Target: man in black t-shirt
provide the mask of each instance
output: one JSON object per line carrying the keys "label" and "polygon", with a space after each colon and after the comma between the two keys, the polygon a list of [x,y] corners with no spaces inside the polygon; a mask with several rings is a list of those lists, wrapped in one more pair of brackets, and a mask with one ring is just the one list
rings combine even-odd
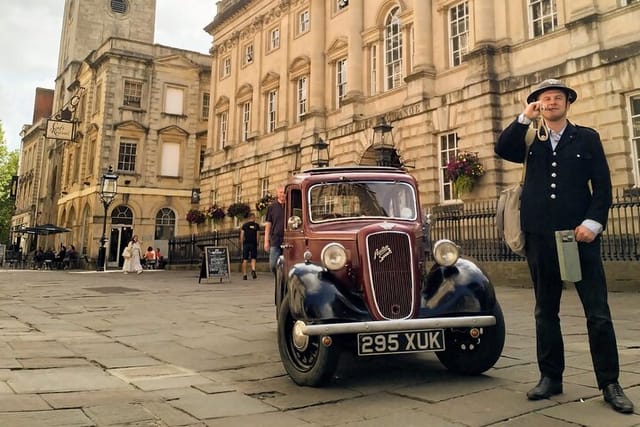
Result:
{"label": "man in black t-shirt", "polygon": [[255,213],[250,213],[247,221],[242,225],[240,233],[240,240],[242,244],[243,259],[242,264],[243,280],[247,280],[247,260],[248,262],[250,259],[252,279],[256,279],[256,272],[257,244],[258,240],[257,236],[260,226],[255,221]]}
{"label": "man in black t-shirt", "polygon": [[278,257],[282,254],[282,250],[281,246],[284,236],[284,221],[285,185],[279,185],[276,191],[276,200],[268,207],[265,219],[265,229],[264,250],[269,253],[269,258],[270,270],[275,273],[275,268]]}

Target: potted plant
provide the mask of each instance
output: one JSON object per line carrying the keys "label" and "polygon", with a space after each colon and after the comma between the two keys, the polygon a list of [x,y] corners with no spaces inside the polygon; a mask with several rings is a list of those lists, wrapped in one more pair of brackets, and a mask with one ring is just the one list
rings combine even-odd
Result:
{"label": "potted plant", "polygon": [[268,193],[261,198],[259,200],[255,205],[256,210],[259,214],[261,216],[265,215],[266,212],[268,207],[272,204],[275,199],[275,197]]}
{"label": "potted plant", "polygon": [[205,220],[206,218],[205,213],[195,208],[191,208],[187,213],[186,217],[187,221],[191,224],[202,224]]}
{"label": "potted plant", "polygon": [[207,211],[207,217],[210,219],[216,224],[222,221],[226,215],[224,208],[217,205],[218,204],[213,204]]}
{"label": "potted plant", "polygon": [[229,217],[234,218],[243,219],[247,217],[250,212],[250,208],[248,204],[243,202],[235,202],[228,207],[227,214]]}
{"label": "potted plant", "polygon": [[471,191],[475,183],[486,172],[479,160],[478,155],[479,154],[465,151],[460,151],[447,165],[447,174],[449,179],[451,180],[458,195],[462,195]]}

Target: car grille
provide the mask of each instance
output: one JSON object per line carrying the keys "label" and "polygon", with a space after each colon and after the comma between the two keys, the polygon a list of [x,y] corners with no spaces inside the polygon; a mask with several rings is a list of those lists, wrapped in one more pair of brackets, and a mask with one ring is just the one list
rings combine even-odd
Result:
{"label": "car grille", "polygon": [[387,319],[400,319],[408,317],[412,314],[414,293],[413,288],[413,273],[411,243],[409,237],[406,233],[385,231],[368,235],[366,239],[371,288],[375,303],[380,315]]}

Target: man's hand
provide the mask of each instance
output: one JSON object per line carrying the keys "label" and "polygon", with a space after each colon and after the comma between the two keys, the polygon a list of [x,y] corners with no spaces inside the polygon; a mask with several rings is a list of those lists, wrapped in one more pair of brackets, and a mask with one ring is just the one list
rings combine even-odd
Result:
{"label": "man's hand", "polygon": [[579,242],[589,243],[593,241],[597,235],[594,233],[588,228],[582,225],[578,225],[574,230],[576,239]]}
{"label": "man's hand", "polygon": [[542,109],[542,103],[538,101],[530,103],[526,106],[523,112],[523,114],[526,118],[530,120],[534,120],[540,116]]}

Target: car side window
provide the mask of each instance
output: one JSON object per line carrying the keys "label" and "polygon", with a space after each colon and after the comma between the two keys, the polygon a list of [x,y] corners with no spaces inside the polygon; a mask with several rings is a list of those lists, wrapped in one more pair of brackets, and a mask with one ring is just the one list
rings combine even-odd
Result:
{"label": "car side window", "polygon": [[300,189],[292,189],[289,194],[290,194],[289,199],[290,203],[289,204],[291,208],[289,212],[290,212],[290,216],[297,216],[302,220],[302,193]]}

